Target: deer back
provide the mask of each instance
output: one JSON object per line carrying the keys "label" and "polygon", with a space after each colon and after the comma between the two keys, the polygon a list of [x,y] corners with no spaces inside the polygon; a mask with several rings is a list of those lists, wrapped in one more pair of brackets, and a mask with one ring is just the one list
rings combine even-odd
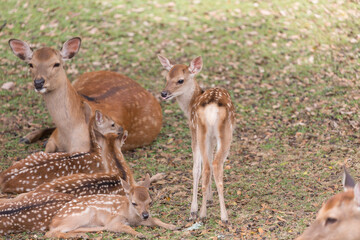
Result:
{"label": "deer back", "polygon": [[55,193],[36,193],[30,192],[18,200],[0,204],[0,234],[3,235],[16,232],[33,231],[45,231],[48,227],[53,217],[64,204],[73,199],[73,196],[69,194]]}

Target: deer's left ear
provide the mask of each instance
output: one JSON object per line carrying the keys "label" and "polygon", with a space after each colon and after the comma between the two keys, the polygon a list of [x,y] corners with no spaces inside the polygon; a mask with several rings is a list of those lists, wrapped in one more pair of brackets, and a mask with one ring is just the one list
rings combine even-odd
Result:
{"label": "deer's left ear", "polygon": [[203,64],[202,58],[203,57],[199,56],[197,57],[191,61],[189,68],[188,68],[190,73],[194,75],[195,74],[199,73],[201,71]]}
{"label": "deer's left ear", "polygon": [[126,130],[125,129],[121,140],[122,144],[122,146],[125,142],[128,136],[128,131]]}
{"label": "deer's left ear", "polygon": [[95,119],[97,124],[102,124],[103,122],[103,114],[98,110],[96,110],[95,113]]}
{"label": "deer's left ear", "polygon": [[126,181],[121,178],[120,178],[122,186],[126,194],[128,194],[130,191],[131,187]]}
{"label": "deer's left ear", "polygon": [[150,187],[150,176],[147,172],[145,179],[141,184],[141,186],[148,188]]}
{"label": "deer's left ear", "polygon": [[8,43],[12,50],[14,54],[22,60],[28,62],[32,59],[33,53],[33,52],[27,43],[20,40],[14,39],[10,39]]}
{"label": "deer's left ear", "polygon": [[76,55],[80,48],[81,44],[81,38],[77,37],[74,37],[74,38],[67,40],[63,45],[62,50],[61,48],[60,53],[61,55],[63,60],[68,60],[72,58]]}

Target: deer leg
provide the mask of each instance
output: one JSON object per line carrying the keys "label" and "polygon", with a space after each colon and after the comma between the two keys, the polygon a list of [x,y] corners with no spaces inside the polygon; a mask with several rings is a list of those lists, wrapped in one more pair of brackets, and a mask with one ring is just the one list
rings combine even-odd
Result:
{"label": "deer leg", "polygon": [[58,132],[57,133],[57,128],[52,134],[49,139],[46,145],[45,150],[46,153],[51,153],[56,152],[57,148],[56,140]]}
{"label": "deer leg", "polygon": [[121,233],[121,232],[125,233],[130,234],[139,238],[145,238],[145,236],[144,235],[140,233],[135,231],[134,229],[127,225],[123,224],[119,218],[114,218],[110,223],[105,225],[106,230],[112,231],[113,232],[117,232]]}
{"label": "deer leg", "polygon": [[49,136],[55,129],[56,128],[47,128],[43,129],[35,130],[29,133],[18,141],[21,143],[25,143],[28,144],[33,143],[40,139],[41,138]]}
{"label": "deer leg", "polygon": [[223,223],[227,224],[228,222],[228,217],[227,213],[224,199],[223,186],[223,167],[225,159],[226,159],[229,152],[232,137],[232,133],[230,129],[231,128],[225,129],[226,128],[222,129],[221,129],[217,135],[217,149],[213,163],[213,165],[214,177],[219,197],[220,206],[221,214],[221,219]]}
{"label": "deer leg", "polygon": [[203,129],[199,135],[199,140],[200,150],[202,158],[203,167],[202,172],[202,194],[203,196],[202,201],[202,205],[200,211],[200,219],[204,219],[206,217],[206,213],[207,201],[209,187],[210,179],[210,166],[208,157],[209,139],[205,126],[200,126],[198,127]]}
{"label": "deer leg", "polygon": [[53,232],[50,234],[49,232],[45,234],[46,239],[47,238],[52,238],[65,239],[74,238],[79,239],[77,238],[89,239],[89,237],[86,233],[82,232],[65,232],[67,233],[61,232]]}
{"label": "deer leg", "polygon": [[191,207],[190,219],[188,220],[196,220],[197,216],[198,207],[197,198],[198,186],[200,178],[201,168],[201,159],[200,150],[198,146],[196,144],[193,150],[193,191]]}
{"label": "deer leg", "polygon": [[207,148],[207,152],[210,165],[210,176],[208,188],[206,199],[207,199],[207,204],[210,205],[213,203],[213,197],[212,186],[213,168],[212,164],[213,160],[214,153],[215,139],[213,138],[209,140],[211,145]]}
{"label": "deer leg", "polygon": [[170,230],[176,230],[177,228],[176,226],[172,224],[168,224],[163,222],[159,219],[157,218],[153,218],[151,217],[145,221],[141,222],[141,225],[148,226],[152,226],[150,227],[157,226]]}

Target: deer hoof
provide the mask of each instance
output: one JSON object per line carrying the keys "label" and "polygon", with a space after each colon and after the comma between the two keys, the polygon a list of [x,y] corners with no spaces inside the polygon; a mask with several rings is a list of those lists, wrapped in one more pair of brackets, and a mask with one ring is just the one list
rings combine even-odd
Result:
{"label": "deer hoof", "polygon": [[213,200],[207,200],[207,206],[212,206],[213,204]]}
{"label": "deer hoof", "polygon": [[224,225],[229,225],[229,221],[227,220],[221,220]]}
{"label": "deer hoof", "polygon": [[136,235],[137,238],[142,239],[146,239],[145,235],[144,235],[140,233]]}
{"label": "deer hoof", "polygon": [[29,139],[25,138],[20,138],[19,143],[31,144],[29,143],[31,143]]}
{"label": "deer hoof", "polygon": [[198,215],[197,216],[197,212],[191,212],[190,214],[189,221],[193,221],[197,219]]}

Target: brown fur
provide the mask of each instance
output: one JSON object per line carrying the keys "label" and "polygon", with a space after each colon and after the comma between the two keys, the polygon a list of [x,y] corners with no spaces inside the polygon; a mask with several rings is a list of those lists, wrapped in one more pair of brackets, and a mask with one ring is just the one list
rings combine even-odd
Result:
{"label": "brown fur", "polygon": [[[202,69],[202,61],[201,57],[195,58],[188,67],[182,64],[171,65],[169,60],[159,55],[160,62],[169,72],[166,77],[166,85],[163,91],[166,95],[166,99],[176,98],[179,105],[188,119],[192,137],[192,146],[194,162],[193,169],[193,175],[194,179],[193,186],[193,194],[190,219],[197,219],[198,206],[197,199],[198,184],[201,174],[202,178],[202,189],[203,197],[202,206],[200,212],[200,218],[206,218],[206,208],[207,200],[212,201],[211,182],[211,177],[214,177],[220,200],[221,219],[224,223],[228,223],[228,218],[224,200],[223,187],[223,166],[229,152],[235,121],[235,110],[229,94],[225,89],[218,88],[214,88],[203,91],[195,80],[195,75]],[[215,155],[213,153],[217,144]],[[201,164],[203,166],[201,171]]]}
{"label": "brown fur", "polygon": [[[75,38],[67,41],[64,45],[62,50],[58,51],[51,48],[43,48],[36,50],[32,55],[32,52],[27,44],[18,40],[10,40],[9,43],[14,53],[22,59],[32,64],[31,73],[33,80],[42,78],[45,80],[44,88],[40,91],[43,95],[46,106],[57,128],[50,137],[46,147],[45,152],[88,152],[90,149],[90,138],[86,121],[85,122],[83,100],[91,106],[93,110],[99,109],[105,114],[112,118],[117,123],[125,128],[129,132],[129,136],[127,141],[123,148],[124,151],[132,149],[141,146],[150,144],[157,136],[160,131],[162,124],[162,112],[159,104],[155,97],[130,78],[115,72],[102,71],[87,73],[80,76],[72,85],[67,78],[63,65],[64,63],[63,59],[70,59],[75,55],[80,45],[76,45],[80,38]],[[40,137],[33,133],[25,137],[27,141],[31,142],[35,139]],[[60,63],[59,67],[53,67],[55,63]],[[40,130],[37,134],[42,134]]]}

